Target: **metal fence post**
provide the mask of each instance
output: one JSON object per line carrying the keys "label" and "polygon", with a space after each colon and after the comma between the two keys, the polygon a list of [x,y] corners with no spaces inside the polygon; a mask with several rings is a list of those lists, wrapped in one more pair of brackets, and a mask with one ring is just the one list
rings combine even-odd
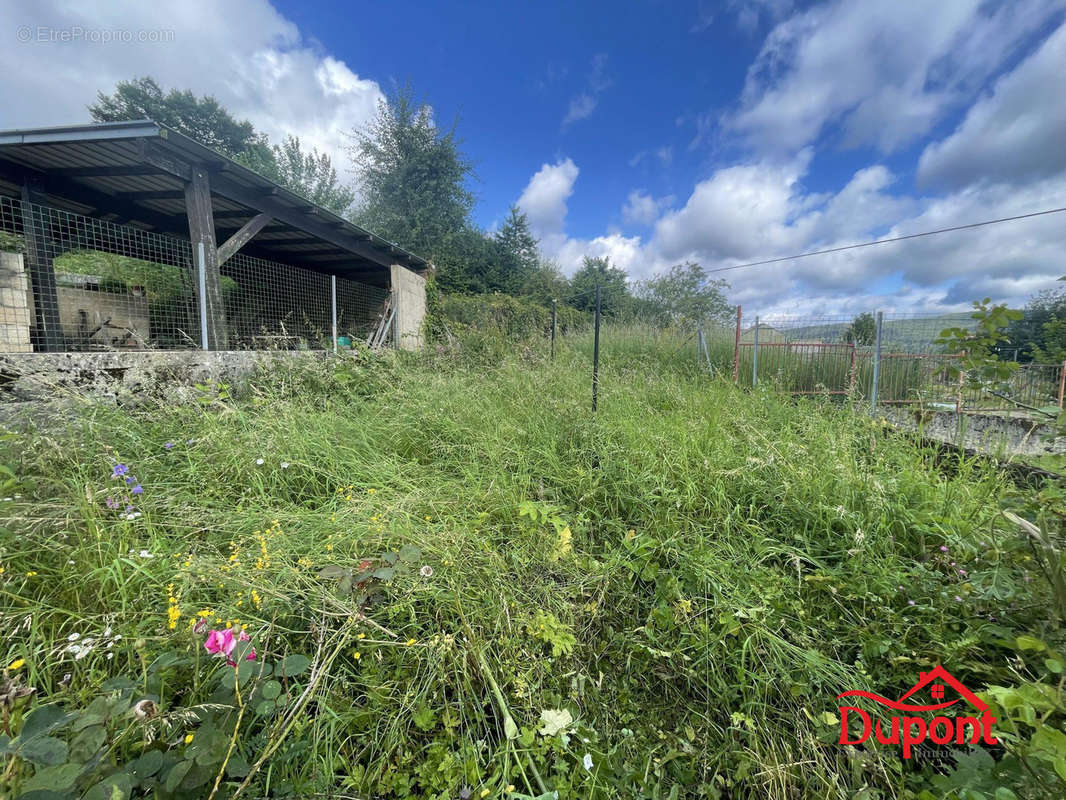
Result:
{"label": "metal fence post", "polygon": [[753,344],[752,387],[757,387],[758,381],[758,357],[759,335],[759,316],[756,314],[755,321]]}
{"label": "metal fence post", "polygon": [[331,312],[332,334],[333,350],[334,354],[338,354],[338,329],[337,306],[337,275],[331,275]]}
{"label": "metal fence post", "polygon": [[873,358],[873,362],[871,388],[871,413],[876,413],[878,400],[882,339],[883,317],[883,312],[879,311],[876,314],[876,321],[875,344]]}
{"label": "metal fence post", "polygon": [[739,353],[741,332],[742,308],[739,304],[736,308],[736,324],[735,333],[733,373],[734,384],[738,384],[739,374]]}
{"label": "metal fence post", "polygon": [[599,354],[600,323],[601,315],[601,287],[597,285],[595,292],[594,344],[593,363],[592,400],[592,408],[593,412],[597,412],[598,394],[598,376]]}
{"label": "metal fence post", "polygon": [[552,301],[551,320],[551,360],[554,360],[555,352],[555,347],[557,324],[557,300],[553,299]]}
{"label": "metal fence post", "polygon": [[203,350],[209,350],[208,335],[208,304],[207,299],[205,249],[204,242],[197,242],[197,267],[199,290],[199,307],[201,334],[201,346]]}
{"label": "metal fence post", "polygon": [[697,365],[699,369],[702,369],[703,358],[704,354],[704,335],[702,325],[700,325],[697,330]]}

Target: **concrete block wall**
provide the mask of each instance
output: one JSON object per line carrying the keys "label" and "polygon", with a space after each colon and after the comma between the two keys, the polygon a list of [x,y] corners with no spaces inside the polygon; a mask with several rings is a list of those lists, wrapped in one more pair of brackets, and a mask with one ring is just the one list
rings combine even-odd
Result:
{"label": "concrete block wall", "polygon": [[17,353],[32,352],[30,329],[32,318],[32,309],[29,298],[29,282],[24,268],[23,257],[21,253],[0,252],[0,352]]}
{"label": "concrete block wall", "polygon": [[426,278],[400,265],[393,264],[391,268],[391,281],[396,307],[396,316],[394,322],[394,338],[398,348],[408,350],[419,350],[423,343],[422,329],[426,313]]}

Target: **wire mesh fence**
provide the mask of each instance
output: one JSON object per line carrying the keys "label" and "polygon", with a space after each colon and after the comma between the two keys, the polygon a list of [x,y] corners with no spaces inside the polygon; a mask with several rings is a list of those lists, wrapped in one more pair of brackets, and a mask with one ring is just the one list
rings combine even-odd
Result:
{"label": "wire mesh fence", "polygon": [[[190,243],[184,239],[0,196],[0,352],[190,349],[203,347],[197,275]],[[239,253],[224,262],[220,270],[224,317],[224,343],[228,349],[326,349],[334,346],[333,304],[335,285],[336,336],[348,341],[367,341],[373,331],[379,344],[389,338],[378,328],[389,296],[389,290]]]}

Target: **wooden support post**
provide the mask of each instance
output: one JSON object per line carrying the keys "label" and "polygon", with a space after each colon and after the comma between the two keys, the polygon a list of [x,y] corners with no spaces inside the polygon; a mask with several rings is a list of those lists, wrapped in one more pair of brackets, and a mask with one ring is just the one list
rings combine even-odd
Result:
{"label": "wooden support post", "polygon": [[266,213],[260,213],[254,217],[231,236],[223,244],[218,247],[218,263],[220,267],[234,255],[267,225],[274,219]]}
{"label": "wooden support post", "polygon": [[190,180],[185,189],[185,201],[192,247],[195,260],[200,261],[197,255],[202,244],[203,260],[195,266],[202,271],[202,278],[197,282],[198,294],[202,291],[202,297],[197,296],[201,308],[206,312],[207,350],[223,350],[228,348],[225,314],[221,290],[218,250],[216,244],[208,174],[207,169],[201,166],[194,166],[191,171]]}
{"label": "wooden support post", "polygon": [[1064,404],[1064,393],[1066,393],[1066,361],[1064,361],[1060,371],[1060,379],[1058,395],[1058,407],[1063,410]]}
{"label": "wooden support post", "polygon": [[853,394],[854,390],[856,374],[856,345],[853,341],[851,344],[850,360],[849,383],[849,395]]}
{"label": "wooden support post", "polygon": [[[963,388],[965,377],[965,370],[960,369],[958,378],[956,400],[956,413],[960,415],[962,408],[962,400]],[[965,350],[960,353],[961,360],[964,361],[966,356],[966,352]]]}
{"label": "wooden support post", "polygon": [[33,344],[37,352],[57,352],[63,350],[64,343],[60,319],[57,288],[53,260],[55,254],[51,236],[47,224],[48,209],[43,206],[45,199],[38,185],[28,180],[22,186],[22,214],[25,257],[33,294],[35,334]]}

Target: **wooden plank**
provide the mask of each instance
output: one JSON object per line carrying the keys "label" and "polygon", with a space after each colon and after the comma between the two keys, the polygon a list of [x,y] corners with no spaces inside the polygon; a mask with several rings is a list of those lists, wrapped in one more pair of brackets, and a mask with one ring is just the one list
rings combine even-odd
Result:
{"label": "wooden plank", "polygon": [[57,352],[63,350],[63,337],[61,328],[56,280],[53,262],[54,255],[51,237],[45,223],[49,209],[41,207],[45,200],[39,186],[28,179],[22,186],[22,209],[25,257],[33,291],[34,315],[36,334],[35,349],[39,352]]}
{"label": "wooden plank", "polygon": [[191,178],[185,189],[186,212],[188,219],[189,233],[194,259],[197,260],[198,245],[203,244],[204,260],[202,267],[204,273],[202,298],[198,280],[197,285],[197,297],[202,314],[206,309],[207,331],[207,349],[214,350],[228,349],[228,341],[220,278],[220,274],[212,211],[209,179],[207,170],[201,167],[192,167]]}
{"label": "wooden plank", "polygon": [[220,246],[218,247],[217,260],[219,266],[225,263],[274,219],[268,214],[260,213],[250,220]]}

